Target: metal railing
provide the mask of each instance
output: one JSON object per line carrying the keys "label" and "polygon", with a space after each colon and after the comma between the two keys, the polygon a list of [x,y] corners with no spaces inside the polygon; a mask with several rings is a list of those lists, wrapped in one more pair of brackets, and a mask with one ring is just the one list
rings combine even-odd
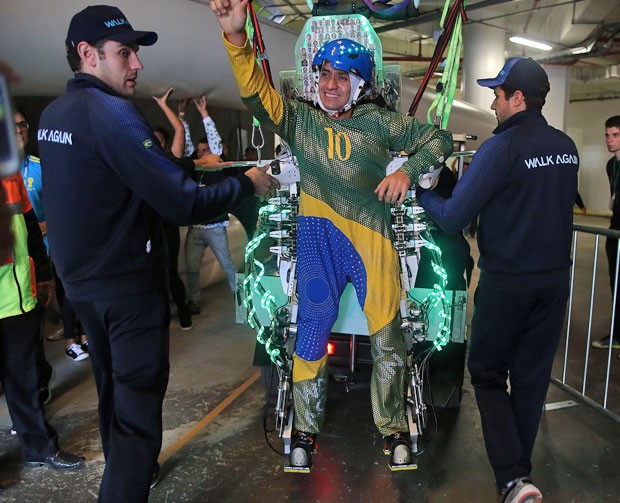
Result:
{"label": "metal railing", "polygon": [[[611,289],[610,286],[607,260],[601,260],[599,251],[601,238],[620,240],[620,232],[601,228],[573,225],[573,234],[572,265],[565,337],[561,343],[557,354],[551,381],[577,399],[586,403],[620,423],[620,363],[611,346],[613,335],[610,339],[610,346],[607,350],[592,349],[592,341],[613,333],[616,323],[620,323],[616,318],[615,306],[618,298],[618,277],[620,273],[620,245],[617,249],[615,260],[615,280]],[[561,379],[555,376],[561,373]]]}

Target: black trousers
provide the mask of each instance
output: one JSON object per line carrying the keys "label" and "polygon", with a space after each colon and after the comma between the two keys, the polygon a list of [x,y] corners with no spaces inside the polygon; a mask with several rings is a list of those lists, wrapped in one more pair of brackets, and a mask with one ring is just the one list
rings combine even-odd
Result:
{"label": "black trousers", "polygon": [[169,254],[168,275],[168,280],[170,293],[174,302],[177,307],[177,316],[181,322],[191,323],[191,315],[186,303],[186,295],[185,286],[178,272],[178,259],[180,247],[180,241],[179,228],[164,221],[163,227]]}
{"label": "black trousers", "polygon": [[37,461],[55,453],[58,449],[58,436],[54,429],[47,423],[39,397],[38,374],[36,360],[36,351],[40,341],[41,310],[35,309],[26,314],[0,319],[0,381],[3,387],[10,415],[19,438],[24,461]]}
{"label": "black trousers", "polygon": [[[608,267],[610,280],[610,285],[612,297],[612,303],[613,301],[613,297],[615,284],[616,264],[616,258],[618,247],[618,238],[606,238],[605,246],[608,263]],[[617,342],[620,342],[620,301],[615,304],[615,319],[613,337]],[[618,295],[620,299],[620,283],[618,286]]]}
{"label": "black trousers", "polygon": [[37,370],[37,386],[39,390],[48,387],[53,373],[52,368],[46,358],[44,346],[44,334],[45,314],[45,310],[39,303],[35,309],[38,313],[39,319],[39,334],[35,346],[35,354]]}
{"label": "black trousers", "polygon": [[110,300],[85,302],[71,299],[71,302],[87,332],[89,339],[89,352],[99,396],[99,424],[106,464],[99,493],[99,503],[139,503],[147,501],[151,479],[162,443],[162,403],[167,387],[169,372],[169,327],[170,317],[167,292],[163,288],[159,291]]}
{"label": "black trousers", "polygon": [[79,342],[81,335],[85,335],[85,332],[70,302],[67,298],[65,292],[64,287],[60,278],[57,274],[54,264],[52,262],[52,268],[54,273],[56,298],[59,305],[65,340],[68,339],[74,339]]}
{"label": "black trousers", "polygon": [[[565,282],[551,287],[533,288],[526,286],[514,288],[483,272],[474,296],[475,307],[468,364],[480,414],[486,450],[499,488],[503,488],[513,479],[529,475],[531,471],[531,457],[549,383],[553,361],[561,334],[569,291],[568,271]],[[506,385],[510,377],[510,392]]]}

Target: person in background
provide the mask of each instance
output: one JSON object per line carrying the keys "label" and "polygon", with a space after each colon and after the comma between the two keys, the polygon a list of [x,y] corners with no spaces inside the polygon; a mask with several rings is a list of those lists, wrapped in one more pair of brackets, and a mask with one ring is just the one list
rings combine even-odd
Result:
{"label": "person in background", "polygon": [[53,300],[54,284],[50,263],[36,216],[28,196],[20,172],[0,179],[3,197],[3,202],[0,219],[2,235],[10,222],[13,239],[12,244],[3,236],[4,252],[10,247],[9,253],[0,253],[0,379],[15,432],[19,439],[25,467],[47,467],[59,470],[69,470],[82,467],[84,458],[62,450],[59,446],[58,435],[46,420],[41,399],[35,348],[41,343],[41,327],[42,309]]}
{"label": "person in background", "polygon": [[258,160],[257,149],[253,147],[248,147],[245,149],[244,156],[244,160],[252,162],[252,161],[256,161]]}
{"label": "person in background", "polygon": [[[17,108],[13,115],[17,143],[19,148],[24,154],[20,168],[23,179],[25,183],[28,196],[35,213],[46,249],[46,254],[49,254],[46,235],[45,215],[41,200],[41,169],[39,159],[32,155],[27,154],[29,124],[26,121],[23,110]],[[41,325],[39,338],[36,345],[37,379],[41,403],[46,404],[50,401],[52,396],[51,387],[51,382],[54,376],[54,370],[46,359],[44,347],[44,309],[39,302],[36,309],[40,310]],[[16,429],[12,427],[10,433],[15,434]]]}
{"label": "person in background", "polygon": [[[226,276],[231,292],[236,294],[236,275],[237,269],[233,261],[229,248],[227,228],[230,224],[228,212],[207,221],[190,226],[187,233],[185,243],[185,257],[188,292],[188,307],[191,314],[198,314],[202,311],[200,296],[201,292],[200,275],[204,254],[209,246]],[[209,154],[224,155],[225,145],[207,108],[206,94],[202,94],[199,98],[192,100],[201,117],[206,136],[200,139],[195,149],[191,140],[190,130],[185,118],[186,105],[180,105],[179,117],[182,117],[186,141],[190,142],[190,147],[186,147],[185,151],[200,160]],[[197,169],[193,174],[194,179],[200,186],[205,186],[220,182],[227,177],[238,175],[241,171],[237,168],[229,168],[218,172]],[[252,204],[255,198],[247,198],[241,205]]]}
{"label": "person in background", "polygon": [[[620,114],[607,119],[605,123],[605,142],[608,150],[612,155],[606,165],[606,172],[610,187],[610,202],[609,207],[612,212],[609,229],[614,230],[620,230]],[[599,349],[608,349],[611,342],[613,349],[620,349],[620,301],[615,304],[615,320],[613,338],[609,334],[600,339],[592,341],[592,347]],[[605,248],[608,261],[609,279],[613,299],[616,282],[616,264],[618,248],[618,239],[609,237],[605,241]]]}
{"label": "person in background", "polygon": [[[65,43],[68,64],[74,73],[64,93],[47,106],[40,119],[38,135],[43,174],[48,234],[58,273],[72,304],[89,334],[89,352],[99,396],[99,424],[105,462],[98,503],[145,503],[160,474],[157,459],[162,444],[162,405],[169,378],[169,293],[167,287],[167,254],[161,221],[162,217],[176,225],[188,225],[220,214],[255,193],[265,195],[276,188],[279,182],[258,167],[209,187],[200,187],[160,149],[158,140],[139,109],[128,99],[136,93],[138,76],[143,67],[137,53],[139,46],[152,46],[159,38],[155,32],[135,30],[118,7],[96,4],[80,11],[71,18]],[[228,165],[215,156],[207,158],[207,166],[218,170]]]}
{"label": "person in background", "polygon": [[575,203],[580,210],[583,216],[587,214],[587,209],[584,203],[582,198],[579,193],[578,191],[577,194]]}
{"label": "person in background", "polygon": [[[228,241],[227,228],[230,224],[228,211],[206,221],[190,226],[187,233],[185,244],[185,255],[188,291],[188,304],[190,312],[198,314],[201,310],[200,299],[200,270],[205,250],[210,247],[226,276],[229,287],[232,293],[236,293],[236,274],[237,270],[231,255]],[[234,168],[218,171],[212,171],[196,170],[194,177],[199,186],[208,186],[219,182],[227,178],[238,174],[238,169]],[[210,152],[209,142],[208,138],[202,138],[197,145],[196,154],[199,159]]]}
{"label": "person in background", "polygon": [[577,191],[578,154],[574,142],[563,132],[548,125],[541,112],[550,88],[547,74],[535,60],[517,57],[508,59],[496,78],[479,79],[477,84],[494,90],[492,106],[498,121],[494,136],[483,143],[474,156],[467,171],[455,186],[452,196],[446,199],[432,191],[418,189],[418,199],[428,214],[446,233],[457,234],[474,215],[479,214],[479,231],[478,235],[480,279],[475,294],[468,365],[480,415],[484,441],[502,503],[541,503],[544,497],[531,480],[531,458],[548,387],[554,358],[561,335],[569,292],[574,203]]}
{"label": "person in background", "polygon": [[[169,258],[168,269],[168,277],[170,292],[177,309],[177,315],[181,330],[188,331],[193,328],[191,313],[186,301],[186,293],[185,286],[178,272],[178,259],[180,248],[180,242],[179,227],[162,218],[162,223],[166,240]],[[152,96],[164,113],[173,129],[174,133],[171,141],[170,134],[164,127],[155,127],[154,132],[158,139],[162,150],[169,153],[176,159],[180,159],[183,155],[185,148],[185,130],[182,123],[166,102],[174,90],[172,86],[162,97]],[[195,167],[191,165],[191,173]]]}

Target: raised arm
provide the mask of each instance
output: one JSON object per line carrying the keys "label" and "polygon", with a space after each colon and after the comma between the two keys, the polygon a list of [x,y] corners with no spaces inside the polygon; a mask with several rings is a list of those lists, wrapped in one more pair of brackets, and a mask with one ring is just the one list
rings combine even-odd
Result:
{"label": "raised arm", "polygon": [[185,148],[184,155],[189,158],[194,152],[195,150],[191,137],[189,126],[185,119],[186,112],[187,108],[188,98],[184,98],[179,100],[177,105],[178,117],[184,129],[185,139]]}
{"label": "raised arm", "polygon": [[211,152],[218,155],[218,156],[222,154],[222,142],[221,137],[212,118],[210,116],[206,104],[206,95],[202,94],[198,100],[194,99],[193,101],[199,113],[200,113]]}
{"label": "raised arm", "polygon": [[171,153],[176,157],[179,158],[183,156],[185,148],[185,130],[180,120],[167,103],[167,100],[174,90],[174,87],[170,87],[166,93],[160,97],[153,96],[153,98],[165,114],[169,122],[173,129],[174,133],[170,148]]}
{"label": "raised arm", "polygon": [[247,15],[247,5],[249,0],[211,0],[210,5],[212,10],[215,14],[218,21],[227,40],[232,44],[242,48],[247,38],[245,30]]}

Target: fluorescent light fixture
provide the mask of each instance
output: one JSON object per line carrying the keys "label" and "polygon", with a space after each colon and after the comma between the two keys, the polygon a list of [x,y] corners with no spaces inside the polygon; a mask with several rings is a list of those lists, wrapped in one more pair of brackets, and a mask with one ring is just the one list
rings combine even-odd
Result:
{"label": "fluorescent light fixture", "polygon": [[283,22],[287,15],[281,14],[278,15],[274,15],[271,19],[271,21],[276,22],[274,23],[280,24]]}
{"label": "fluorescent light fixture", "polygon": [[578,47],[570,50],[570,53],[574,55],[583,54],[584,54],[590,51],[588,49],[587,47]]}
{"label": "fluorescent light fixture", "polygon": [[592,49],[595,42],[591,42],[588,46],[583,46],[574,48],[570,50],[570,53],[574,55],[583,54],[589,53]]}
{"label": "fluorescent light fixture", "polygon": [[513,36],[509,38],[511,42],[547,51],[551,50],[552,48],[550,45],[539,42],[522,37],[517,36]]}

